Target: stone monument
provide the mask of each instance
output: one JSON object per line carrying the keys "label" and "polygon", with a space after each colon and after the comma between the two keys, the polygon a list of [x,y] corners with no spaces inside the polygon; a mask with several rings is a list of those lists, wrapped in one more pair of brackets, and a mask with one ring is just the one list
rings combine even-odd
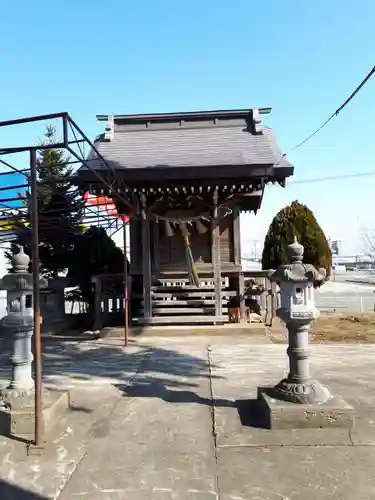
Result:
{"label": "stone monument", "polygon": [[[21,246],[19,253],[13,255],[12,260],[13,272],[5,275],[1,281],[0,286],[2,289],[7,291],[7,314],[2,320],[1,324],[4,334],[10,336],[13,345],[12,368],[12,377],[8,387],[0,391],[0,396],[2,400],[6,402],[10,399],[24,398],[33,394],[34,383],[32,375],[32,363],[33,359],[31,341],[33,333],[33,306],[32,302],[33,286],[33,277],[28,271],[30,259],[24,252]],[[44,280],[41,280],[41,286],[45,285]]]}
{"label": "stone monument", "polygon": [[312,378],[310,374],[308,344],[308,336],[312,322],[319,317],[320,313],[315,304],[314,290],[323,284],[326,278],[326,274],[324,269],[317,270],[313,265],[303,263],[304,247],[296,241],[288,246],[288,264],[282,265],[270,275],[270,280],[276,282],[280,288],[280,307],[276,312],[277,316],[284,322],[288,331],[288,342],[289,374],[272,388],[258,388],[258,397],[267,420],[268,427],[275,428],[326,427],[333,426],[352,426],[354,422],[354,409],[339,397],[331,394],[328,388]]}
{"label": "stone monument", "polygon": [[[11,358],[12,370],[10,382],[0,389],[0,433],[7,435],[31,435],[34,431],[34,382],[32,372],[33,355],[32,350],[32,342],[34,321],[33,314],[33,276],[28,271],[30,260],[21,246],[19,252],[12,257],[13,272],[5,275],[0,282],[0,288],[7,291],[7,314],[1,321],[1,334],[9,338],[12,345],[12,354]],[[45,399],[44,409],[51,413],[51,406],[56,406],[55,403],[60,400],[63,393],[51,395],[49,393]],[[41,287],[46,286],[46,281],[41,277],[40,282]]]}

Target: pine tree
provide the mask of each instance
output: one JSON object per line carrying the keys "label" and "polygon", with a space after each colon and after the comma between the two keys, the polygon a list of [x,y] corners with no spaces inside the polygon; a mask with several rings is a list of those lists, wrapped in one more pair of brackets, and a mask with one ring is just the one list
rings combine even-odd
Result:
{"label": "pine tree", "polygon": [[[40,274],[48,278],[54,278],[69,267],[70,255],[73,249],[75,235],[79,234],[83,211],[83,201],[79,194],[78,190],[72,183],[70,179],[74,169],[68,164],[69,158],[63,149],[39,149],[37,159],[38,206]],[[20,223],[17,245],[23,245],[27,254],[31,256],[31,234],[30,225],[26,226]],[[50,125],[46,127],[45,138],[41,146],[51,145],[57,142],[55,128]],[[26,204],[28,208],[27,220],[31,223],[31,193],[28,191]]]}
{"label": "pine tree", "polygon": [[304,262],[312,264],[317,268],[325,268],[328,277],[331,273],[332,261],[331,251],[327,240],[313,213],[307,206],[302,204],[295,200],[291,205],[284,208],[276,215],[272,221],[265,239],[262,257],[262,265],[263,269],[276,269],[278,266],[287,262],[287,246],[292,243],[295,237],[304,247]]}
{"label": "pine tree", "polygon": [[124,256],[123,252],[108,235],[104,228],[91,226],[86,232],[75,237],[74,248],[70,255],[70,263],[68,273],[68,277],[72,278],[75,285],[79,288],[82,299],[89,305],[90,310],[93,310],[94,304],[94,295],[91,283],[92,276],[104,274],[122,274],[124,270]]}
{"label": "pine tree", "polygon": [[[38,178],[38,203],[40,238],[40,251],[41,273],[49,277],[57,277],[59,273],[67,269],[69,265],[70,253],[73,247],[75,234],[79,233],[80,229],[79,225],[82,219],[83,202],[77,189],[70,180],[73,170],[67,163],[70,159],[62,149],[40,149],[37,160]],[[56,132],[54,126],[47,126],[43,146],[56,143]]]}

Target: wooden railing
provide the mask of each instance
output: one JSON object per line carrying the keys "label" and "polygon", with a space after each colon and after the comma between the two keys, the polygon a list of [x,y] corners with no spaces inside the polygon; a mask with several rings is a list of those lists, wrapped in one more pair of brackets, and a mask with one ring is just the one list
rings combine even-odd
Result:
{"label": "wooden railing", "polygon": [[[122,319],[124,310],[123,291],[123,275],[103,275],[94,277],[98,292],[96,306],[96,316],[100,323],[107,323],[109,316],[116,315]],[[259,299],[263,322],[270,326],[274,317],[277,306],[277,295],[275,285],[270,282],[269,277],[269,271],[245,270],[247,271],[231,270],[223,270],[221,274],[222,276],[223,287],[228,287],[230,278],[237,278],[241,273],[245,281],[252,279],[263,288],[262,293],[254,293]],[[168,277],[163,276],[162,280],[167,286],[170,278],[170,285],[175,284],[177,279],[181,278],[181,287],[183,282],[186,281],[186,273],[176,272],[170,273]],[[214,277],[207,274],[201,275],[202,287],[209,286]],[[131,295],[131,278],[129,278],[129,298]],[[108,288],[107,284],[111,284]],[[251,296],[251,292],[247,295]],[[117,286],[112,286],[116,283]]]}
{"label": "wooden railing", "polygon": [[[247,270],[243,272],[245,282],[249,280],[253,280],[263,289],[262,293],[258,294],[261,309],[264,322],[266,325],[271,326],[273,319],[275,316],[275,312],[278,306],[278,294],[276,288],[276,284],[270,281],[269,276],[270,272],[267,270]],[[251,296],[251,291],[247,293]]]}

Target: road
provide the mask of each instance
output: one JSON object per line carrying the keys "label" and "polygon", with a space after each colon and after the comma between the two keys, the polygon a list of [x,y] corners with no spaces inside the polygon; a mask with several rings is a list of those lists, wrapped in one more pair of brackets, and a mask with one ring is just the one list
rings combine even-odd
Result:
{"label": "road", "polygon": [[374,311],[375,289],[375,285],[355,283],[346,282],[341,275],[339,280],[337,275],[336,280],[325,283],[316,294],[316,302],[318,307],[322,312],[327,311],[331,311],[362,312],[370,312]]}
{"label": "road", "polygon": [[347,282],[349,281],[363,282],[375,284],[375,271],[359,270],[354,271],[345,271],[347,272],[337,271],[333,273],[332,280],[339,282]]}

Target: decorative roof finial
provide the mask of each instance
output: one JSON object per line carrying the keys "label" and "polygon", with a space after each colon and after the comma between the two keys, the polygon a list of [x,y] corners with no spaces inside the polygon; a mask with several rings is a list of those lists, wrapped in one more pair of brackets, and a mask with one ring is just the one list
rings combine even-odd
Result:
{"label": "decorative roof finial", "polygon": [[109,115],[108,118],[108,120],[105,128],[104,137],[104,141],[109,142],[113,140],[114,134],[114,119],[113,115]]}
{"label": "decorative roof finial", "polygon": [[260,115],[259,111],[257,108],[253,108],[255,109],[252,109],[253,129],[255,134],[257,135],[261,135],[263,132],[263,126]]}

